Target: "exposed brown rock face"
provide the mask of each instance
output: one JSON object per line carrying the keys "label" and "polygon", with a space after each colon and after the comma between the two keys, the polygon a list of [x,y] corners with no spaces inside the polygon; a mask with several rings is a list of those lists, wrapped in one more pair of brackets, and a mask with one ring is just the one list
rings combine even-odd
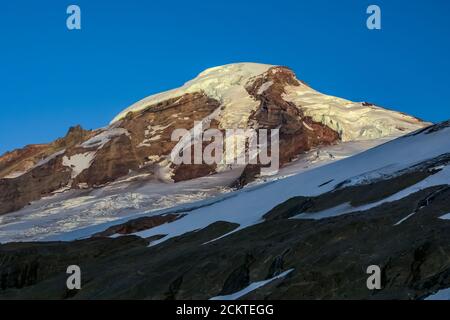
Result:
{"label": "exposed brown rock face", "polygon": [[[129,138],[125,135],[120,135],[109,142],[102,148],[95,151],[96,153],[93,161],[90,166],[76,177],[73,182],[73,186],[75,187],[80,184],[84,183],[90,186],[99,186],[115,180],[120,177],[127,175],[131,170],[136,171],[139,169],[139,161]],[[75,149],[70,153],[75,154],[86,152],[86,150]]]}
{"label": "exposed brown rock face", "polygon": [[[120,126],[128,130],[130,134],[133,151],[136,156],[140,168],[150,167],[150,171],[155,163],[159,163],[171,155],[172,150],[178,142],[171,139],[172,134],[175,129],[184,129],[188,130],[192,129],[196,121],[200,121],[211,114],[220,107],[220,103],[202,93],[194,93],[192,94],[186,94],[179,98],[167,100],[151,107],[137,114],[131,114],[119,124]],[[176,182],[195,178],[209,174],[214,172],[214,166],[210,166],[205,164],[197,165],[179,165],[169,164],[169,169],[172,174],[171,179]],[[209,128],[217,128],[218,125],[216,121],[211,121]]]}
{"label": "exposed brown rock face", "polygon": [[21,176],[14,179],[0,179],[0,214],[20,209],[32,201],[37,200],[46,195],[67,185],[70,179],[70,172],[61,165],[61,157],[57,157],[45,164],[35,168]]}
{"label": "exposed brown rock face", "polygon": [[[180,98],[167,100],[151,107],[139,113],[130,114],[117,125],[111,128],[124,130],[127,134],[118,134],[107,139],[103,145],[94,144],[85,146],[80,144],[95,136],[101,134],[103,130],[91,131],[84,130],[79,126],[71,128],[66,136],[46,145],[34,145],[6,154],[0,158],[0,172],[3,176],[15,172],[30,170],[16,178],[6,179],[0,179],[0,214],[20,209],[31,201],[37,200],[46,195],[68,185],[73,188],[84,187],[97,187],[127,175],[131,172],[147,172],[154,173],[157,177],[160,170],[159,163],[165,160],[170,154],[177,141],[171,141],[171,136],[174,129],[181,128],[189,130],[194,126],[194,122],[201,120],[221,106],[218,102],[201,93],[185,94]],[[214,166],[200,165],[186,165],[176,166],[169,163],[164,165],[174,181],[180,181],[206,175],[214,172]],[[73,178],[71,175],[72,168],[63,165],[63,158],[69,158],[88,153],[96,153],[86,169]],[[54,154],[54,158],[44,164],[34,167],[40,161]],[[217,122],[210,125],[217,127]]]}
{"label": "exposed brown rock face", "polygon": [[[178,141],[172,141],[171,136],[175,129],[191,130],[196,122],[203,120],[222,107],[220,102],[201,92],[194,92],[153,104],[138,112],[129,114],[123,119],[105,130],[87,131],[78,126],[71,128],[65,137],[47,145],[35,145],[4,155],[0,160],[0,177],[24,171],[28,172],[16,178],[0,180],[0,214],[19,209],[28,203],[65,186],[73,188],[86,187],[98,187],[134,172],[152,173],[157,178],[164,180],[170,179],[175,182],[191,179],[215,173],[217,165],[199,164],[186,164],[176,165],[170,162],[170,154]],[[280,164],[287,163],[299,154],[316,146],[335,142],[339,137],[334,131],[303,116],[300,109],[281,98],[286,85],[305,85],[296,79],[294,74],[288,68],[274,67],[250,83],[246,91],[261,104],[248,121],[247,128],[280,129]],[[76,168],[64,165],[64,159],[70,159],[84,154],[90,157],[80,173],[75,175],[70,172]],[[220,114],[210,119],[203,129],[219,129],[223,132],[225,128],[220,128]],[[81,144],[94,137],[104,135],[115,130],[123,130],[110,136],[101,143]],[[255,165],[255,170],[244,179],[240,179],[237,185],[244,185],[256,175],[259,167]],[[59,152],[51,161],[34,169],[39,161]],[[265,90],[260,89],[269,81],[273,84]],[[203,150],[209,144],[203,141]]]}
{"label": "exposed brown rock face", "polygon": [[0,177],[6,176],[13,172],[22,172],[26,171],[34,165],[39,155],[43,154],[46,149],[47,149],[47,145],[29,145],[21,149],[16,150],[7,153],[0,157]]}
{"label": "exposed brown rock face", "polygon": [[[294,73],[286,67],[273,67],[267,66],[259,73],[253,73],[249,76],[239,68],[225,67],[219,71],[210,70],[200,76],[201,81],[192,88],[167,95],[165,99],[148,100],[138,108],[122,117],[106,128],[93,131],[84,130],[79,126],[71,128],[66,136],[49,144],[33,145],[0,156],[0,214],[21,208],[29,202],[49,194],[62,187],[73,188],[84,188],[99,187],[130,174],[145,173],[163,181],[178,182],[217,173],[217,164],[186,164],[176,165],[171,162],[170,154],[179,141],[172,141],[172,135],[176,129],[192,130],[196,121],[205,122],[203,129],[219,129],[223,134],[226,129],[279,129],[279,162],[281,166],[291,161],[312,148],[335,143],[340,140],[339,133],[305,115],[301,105],[286,101],[283,97],[287,88],[307,86],[304,82],[297,80]],[[260,164],[246,166],[241,178],[233,186],[242,186],[253,180],[260,169]],[[202,150],[210,143],[203,141]],[[235,70],[231,76],[226,73]],[[223,71],[227,77],[220,77]],[[210,79],[211,73],[216,75]]]}
{"label": "exposed brown rock face", "polygon": [[[186,94],[179,98],[167,100],[152,106],[138,113],[131,113],[119,123],[120,127],[125,129],[129,132],[129,136],[123,135],[115,138],[98,151],[93,164],[77,178],[77,183],[86,183],[91,186],[100,185],[114,180],[128,174],[130,170],[137,171],[152,172],[158,177],[159,166],[165,166],[171,175],[171,179],[176,182],[206,175],[214,172],[214,166],[202,165],[176,165],[163,162],[169,157],[172,150],[178,142],[171,139],[173,131],[177,129],[192,129],[196,121],[200,121],[220,107],[220,103],[201,93]],[[210,127],[217,127],[217,123],[212,121]]]}
{"label": "exposed brown rock face", "polygon": [[221,106],[219,102],[201,93],[194,93],[192,94],[186,94],[179,98],[170,99],[150,107],[137,114],[130,113],[128,117],[121,121],[119,125],[129,131],[134,151],[140,162],[144,162],[146,158],[159,157],[169,155],[177,141],[171,141],[172,132],[176,129],[185,129],[190,130],[194,125],[194,121],[200,121]]}
{"label": "exposed brown rock face", "polygon": [[59,139],[52,143],[45,145],[36,145],[28,146],[23,149],[8,153],[0,158],[4,172],[27,171],[16,178],[0,178],[0,214],[17,210],[28,204],[29,202],[37,200],[57,190],[67,186],[70,181],[71,174],[67,167],[63,166],[62,161],[63,155],[66,149],[83,142],[94,134],[93,132],[84,130],[79,126],[70,129],[66,137]]}
{"label": "exposed brown rock face", "polygon": [[[257,123],[259,129],[272,129],[279,128],[280,132],[280,165],[290,161],[301,153],[309,150],[314,147],[333,143],[339,140],[339,134],[331,129],[320,123],[315,122],[310,118],[304,116],[301,110],[293,104],[284,100],[281,96],[285,93],[284,89],[287,85],[296,86],[306,85],[296,80],[294,73],[289,69],[281,67],[273,67],[259,78],[247,89],[251,95],[261,102],[260,107],[254,112],[250,118],[250,123]],[[264,88],[266,84],[271,84]]]}
{"label": "exposed brown rock face", "polygon": [[148,217],[144,217],[129,221],[125,223],[118,225],[113,226],[104,231],[97,234],[92,237],[108,237],[117,234],[125,235],[135,233],[144,230],[150,229],[156,227],[165,223],[169,223],[179,219],[185,215],[179,214],[167,214],[161,215]]}
{"label": "exposed brown rock face", "polygon": [[57,139],[53,144],[56,148],[71,148],[87,140],[95,135],[98,131],[85,130],[79,125],[70,128],[67,134],[64,138]]}
{"label": "exposed brown rock face", "polygon": [[29,145],[21,149],[18,149],[0,156],[0,179],[16,172],[21,173],[27,172],[29,170],[40,161],[61,150],[73,147],[92,137],[96,132],[82,129],[81,126],[75,126],[70,128],[66,136],[48,144],[41,144]]}
{"label": "exposed brown rock face", "polygon": [[[323,124],[315,122],[309,117],[304,116],[301,109],[291,103],[284,100],[281,96],[285,93],[284,89],[287,85],[294,86],[301,86],[306,85],[296,79],[294,73],[289,69],[282,67],[274,67],[253,82],[251,86],[247,87],[248,92],[257,100],[261,102],[260,106],[250,117],[249,122],[260,129],[279,129],[279,147],[280,165],[286,164],[295,158],[300,154],[310,150],[315,147],[332,144],[336,142],[340,139],[339,134]],[[248,165],[240,179],[236,182],[236,186],[240,187],[251,181],[258,174],[257,165]]]}

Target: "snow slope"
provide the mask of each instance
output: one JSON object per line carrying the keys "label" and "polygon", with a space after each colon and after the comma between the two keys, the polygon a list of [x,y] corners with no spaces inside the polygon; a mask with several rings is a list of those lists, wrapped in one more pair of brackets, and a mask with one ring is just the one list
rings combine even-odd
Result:
{"label": "snow slope", "polygon": [[126,129],[122,128],[117,128],[111,127],[113,128],[109,128],[106,130],[101,132],[95,136],[81,144],[82,147],[87,148],[91,148],[95,147],[99,149],[103,148],[111,139],[118,136],[123,135],[129,136],[130,135],[128,131]]}
{"label": "snow slope", "polygon": [[[336,185],[353,177],[377,170],[395,172],[412,166],[425,160],[450,152],[450,128],[444,126],[441,130],[402,137],[359,154],[333,163],[282,179],[252,186],[236,192],[231,192],[213,199],[191,204],[190,208],[176,207],[164,210],[157,213],[180,212],[188,213],[185,217],[170,223],[136,233],[136,235],[147,238],[156,235],[167,235],[151,244],[154,245],[185,233],[204,228],[217,221],[225,221],[239,224],[238,230],[262,222],[262,216],[277,205],[295,196],[316,196],[334,189]],[[89,235],[101,228],[100,224],[94,229],[77,230],[71,234],[66,234],[50,238],[69,240]],[[436,184],[446,184],[450,183],[447,169],[442,171],[442,175],[433,175]],[[395,200],[410,194],[410,190],[406,190],[402,193],[395,195]],[[422,187],[428,187],[432,184],[429,180],[423,182]],[[417,190],[417,185],[413,188]]]}
{"label": "snow slope", "polygon": [[[91,190],[71,190],[64,193],[55,192],[55,195],[34,202],[29,206],[15,212],[0,216],[0,242],[19,241],[34,241],[48,238],[73,237],[81,228],[83,232],[90,228],[94,233],[102,230],[106,224],[110,225],[141,216],[158,214],[165,211],[181,210],[188,210],[193,207],[217,201],[216,197],[228,196],[231,190],[227,188],[241,173],[240,169],[177,183],[163,183],[153,180],[150,174],[133,175],[111,183],[103,188]],[[318,149],[301,157],[287,166],[280,169],[277,175],[255,181],[249,186],[254,186],[280,179],[313,169],[331,162],[354,155],[388,140],[372,140],[343,143]]]}
{"label": "snow slope", "polygon": [[260,104],[252,98],[244,88],[250,79],[263,73],[273,66],[271,65],[252,63],[237,63],[228,65],[211,68],[204,71],[195,78],[179,88],[150,96],[132,105],[123,111],[112,120],[112,124],[125,117],[130,112],[137,112],[145,109],[150,106],[169,99],[180,97],[186,93],[203,92],[210,97],[219,101],[225,107],[224,116],[221,120],[221,124],[222,128],[226,128],[245,127],[248,118],[251,112]]}
{"label": "snow slope", "polygon": [[[235,217],[234,209],[230,211],[225,208],[217,210],[216,216],[203,215],[201,209],[195,210],[186,218],[178,221],[180,227],[177,233],[167,226],[170,230],[155,228],[154,232],[166,232],[169,237],[203,227],[219,219],[239,223],[243,227],[253,224],[271,207],[293,195],[326,192],[333,184],[318,189],[314,187],[330,180],[336,181],[348,179],[353,169],[355,180],[361,174],[382,170],[377,166],[371,169],[370,164],[357,162],[344,171],[340,168],[323,169],[323,180],[320,173],[310,176],[319,166],[348,157],[425,125],[417,119],[395,112],[322,94],[299,82],[299,86],[286,86],[284,98],[296,104],[306,115],[331,127],[339,132],[344,142],[333,146],[325,147],[300,155],[299,159],[282,168],[277,175],[260,179],[241,192],[233,193],[227,205],[245,213]],[[204,177],[217,184],[207,183],[207,187],[202,187],[204,180],[200,180],[172,186],[151,182],[144,179],[147,188],[129,186],[127,179],[135,179],[132,175],[101,190],[67,191],[67,194],[57,194],[52,197],[35,202],[19,211],[0,217],[0,241],[21,240],[36,240],[78,230],[88,226],[96,226],[136,214],[154,214],[162,210],[180,210],[177,202],[186,203],[221,195],[231,173],[224,172],[216,179]],[[88,150],[63,157],[63,165],[72,169],[72,179],[90,167],[96,155],[92,148],[99,150],[113,138],[131,133],[120,127],[120,120],[129,112],[138,112],[165,100],[180,97],[185,93],[201,92],[221,102],[221,106],[204,119],[205,123],[215,117],[222,128],[246,127],[251,113],[260,105],[245,89],[248,84],[271,69],[272,65],[252,63],[238,63],[207,69],[180,88],[154,95],[137,102],[119,114],[108,128],[102,128],[97,135],[80,145]],[[171,172],[168,167],[163,167],[156,173],[160,179],[170,180]],[[273,81],[266,81],[259,88],[257,93],[262,94],[273,85]],[[383,174],[399,167],[394,163],[383,165]],[[249,203],[241,208],[240,201],[248,195],[257,203]],[[293,188],[289,184],[294,175],[302,186]],[[260,187],[270,191],[267,198],[258,191]],[[153,126],[147,130],[160,130],[161,126]],[[176,148],[183,148],[185,141],[180,141]],[[43,160],[48,161],[61,152]],[[415,159],[406,154],[406,159]],[[261,202],[257,197],[265,197]],[[207,199],[210,204],[215,199]],[[342,171],[340,176],[335,170]],[[275,184],[273,191],[270,183]]]}
{"label": "snow slope", "polygon": [[434,294],[431,295],[426,298],[425,300],[436,300],[434,301],[441,300],[450,300],[450,288],[446,289],[444,289],[440,290]]}
{"label": "snow slope", "polygon": [[[379,206],[385,203],[397,201],[417,192],[424,189],[435,186],[450,184],[450,167],[446,167],[435,174],[430,176],[419,182],[388,197],[376,202],[356,207],[352,207],[349,203],[340,205],[334,208],[331,208],[320,212],[310,213],[302,213],[294,217],[300,219],[313,219],[315,220],[333,217],[358,211],[363,212]],[[393,225],[399,225],[414,215],[416,213],[411,213],[406,216]]]}
{"label": "snow slope", "polygon": [[95,157],[95,152],[87,152],[85,153],[78,154],[71,156],[65,156],[64,155],[62,164],[72,169],[72,175],[71,173],[72,178],[75,178],[81,173],[85,170],[89,168],[93,161]]}
{"label": "snow slope", "polygon": [[400,136],[408,132],[416,130],[421,121],[413,117],[397,112],[384,109],[371,104],[361,103],[357,103],[340,98],[323,94],[307,86],[290,86],[285,88],[286,92],[283,99],[292,102],[303,109],[305,116],[310,116],[314,121],[322,123],[339,133],[343,141],[349,141],[373,139],[388,136]]}
{"label": "snow slope", "polygon": [[[336,97],[323,94],[313,89],[299,81],[300,86],[289,86],[285,88],[284,100],[291,102],[303,110],[305,116],[311,117],[314,121],[322,123],[339,133],[343,141],[366,140],[379,138],[388,136],[397,137],[409,132],[422,128],[427,124],[413,117],[397,112],[388,110],[365,103],[357,103]],[[217,119],[221,128],[227,129],[247,127],[249,116],[260,104],[247,92],[246,88],[255,78],[264,74],[271,68],[276,66],[272,65],[253,63],[236,63],[216,67],[205,70],[196,77],[179,88],[150,96],[132,105],[117,115],[111,122],[113,124],[125,117],[130,112],[138,112],[165,100],[180,97],[187,93],[202,92],[221,103],[222,109]],[[257,93],[261,94],[271,86],[274,82],[268,81],[261,86]]]}

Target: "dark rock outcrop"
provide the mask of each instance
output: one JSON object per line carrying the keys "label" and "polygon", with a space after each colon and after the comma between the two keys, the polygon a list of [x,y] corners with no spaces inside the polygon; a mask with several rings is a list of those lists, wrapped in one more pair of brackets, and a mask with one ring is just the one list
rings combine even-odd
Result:
{"label": "dark rock outcrop", "polygon": [[96,234],[92,237],[106,237],[118,234],[122,235],[126,235],[149,229],[156,227],[165,223],[169,223],[179,219],[185,215],[175,214],[167,214],[165,215],[160,215],[140,218],[131,220],[122,224],[117,225],[113,226],[102,232]]}

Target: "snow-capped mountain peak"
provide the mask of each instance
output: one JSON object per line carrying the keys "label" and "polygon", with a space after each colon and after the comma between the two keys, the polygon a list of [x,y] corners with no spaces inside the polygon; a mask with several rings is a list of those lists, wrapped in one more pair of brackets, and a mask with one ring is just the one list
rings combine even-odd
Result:
{"label": "snow-capped mountain peak", "polygon": [[[184,141],[172,141],[172,133],[177,129],[193,130],[196,123],[204,123],[211,128],[221,131],[237,128],[279,130],[279,157],[277,161],[282,167],[298,159],[308,164],[309,151],[349,142],[370,140],[375,142],[361,145],[371,146],[425,127],[429,124],[398,112],[386,110],[368,103],[359,103],[319,93],[298,79],[292,70],[286,67],[254,63],[234,63],[205,70],[181,87],[145,98],[119,113],[108,127],[88,132],[80,127],[72,128],[66,137],[45,145],[35,145],[0,156],[0,214],[20,209],[27,204],[44,196],[72,189],[86,189],[105,186],[117,180],[136,175],[145,175],[152,179],[177,182],[203,177],[227,170],[239,168],[239,164],[230,167],[220,164],[176,164],[171,159],[171,153]],[[254,181],[261,166],[244,165],[240,167],[241,173],[230,186],[239,187]],[[224,146],[224,154],[230,151]]]}
{"label": "snow-capped mountain peak", "polygon": [[182,87],[147,97],[135,103],[121,112],[110,123],[114,123],[124,118],[130,112],[138,112],[143,110],[165,100],[176,98],[188,93],[202,92],[211,98],[219,101],[220,103],[229,108],[229,112],[234,113],[236,109],[252,111],[257,105],[244,88],[250,80],[255,77],[262,74],[274,66],[272,65],[253,63],[235,63],[209,68],[200,73],[197,77],[185,83]]}
{"label": "snow-capped mountain peak", "polygon": [[[315,90],[296,78],[295,74],[286,67],[265,64],[251,63],[235,63],[210,68],[203,71],[195,78],[185,83],[182,87],[150,96],[139,101],[119,113],[111,122],[113,124],[124,118],[127,114],[140,112],[167,100],[178,98],[190,93],[203,93],[220,103],[222,110],[218,119],[221,128],[247,128],[251,114],[262,104],[255,95],[263,95],[274,83],[282,81],[287,83],[281,83],[282,99],[295,105],[302,110],[304,116],[310,117],[316,122],[321,123],[339,133],[341,140],[346,141],[376,139],[388,136],[396,137],[430,124],[408,115],[382,108],[368,102],[355,102],[321,93]],[[267,80],[260,84],[258,90],[250,95],[248,88],[257,81],[266,78]],[[275,78],[269,74],[283,73],[292,78],[289,84],[285,78]]]}

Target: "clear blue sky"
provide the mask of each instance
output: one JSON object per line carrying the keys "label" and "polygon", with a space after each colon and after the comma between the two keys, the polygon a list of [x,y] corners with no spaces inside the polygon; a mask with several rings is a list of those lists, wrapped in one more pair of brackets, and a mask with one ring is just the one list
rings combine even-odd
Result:
{"label": "clear blue sky", "polygon": [[[291,67],[299,77],[320,91],[358,101],[368,101],[436,122],[450,118],[449,86],[450,82],[450,0],[390,0],[386,1],[342,0],[276,0],[168,1],[120,0],[26,1],[16,0],[0,2],[0,153],[26,144],[47,142],[65,134],[69,126],[79,124],[86,128],[97,128],[105,125],[122,109],[147,95],[178,86],[208,67],[229,63],[246,61],[285,65]],[[82,12],[82,31],[68,31],[66,27],[66,7],[71,4],[80,5]],[[382,11],[382,31],[371,31],[366,28],[366,9],[369,4],[378,4]]]}

